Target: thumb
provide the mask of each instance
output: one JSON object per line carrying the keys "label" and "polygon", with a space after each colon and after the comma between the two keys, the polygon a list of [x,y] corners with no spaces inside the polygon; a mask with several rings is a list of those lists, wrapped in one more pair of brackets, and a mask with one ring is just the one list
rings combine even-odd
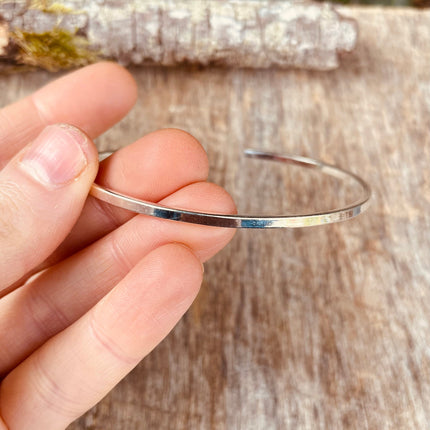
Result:
{"label": "thumb", "polygon": [[98,168],[98,160],[96,148],[86,135],[76,128],[65,124],[57,124],[45,128],[39,136],[12,159],[0,173],[0,292],[19,279],[49,256],[64,239],[78,218]]}

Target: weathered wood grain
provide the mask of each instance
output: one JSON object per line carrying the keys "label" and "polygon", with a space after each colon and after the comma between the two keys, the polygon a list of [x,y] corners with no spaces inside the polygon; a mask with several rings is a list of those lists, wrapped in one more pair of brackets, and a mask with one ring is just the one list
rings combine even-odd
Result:
{"label": "weathered wood grain", "polygon": [[[342,10],[359,21],[361,37],[355,53],[345,59],[343,68],[331,73],[235,70],[147,69],[133,71],[140,86],[140,100],[130,116],[99,141],[101,149],[112,149],[125,145],[144,133],[161,127],[178,126],[194,134],[207,148],[212,167],[211,179],[229,188],[241,208],[257,210],[261,204],[269,204],[277,212],[309,204],[308,192],[313,198],[320,183],[293,171],[247,164],[239,157],[242,149],[249,146],[311,155],[349,168],[363,175],[374,187],[374,201],[369,211],[358,219],[342,224],[291,231],[240,231],[228,248],[206,265],[205,283],[194,305],[170,336],[98,405],[69,429],[247,429],[427,429],[430,421],[430,216],[430,50],[430,13],[405,10],[348,8]],[[33,89],[52,77],[45,74],[1,78],[0,93],[4,104]],[[333,199],[324,189],[318,203]]]}

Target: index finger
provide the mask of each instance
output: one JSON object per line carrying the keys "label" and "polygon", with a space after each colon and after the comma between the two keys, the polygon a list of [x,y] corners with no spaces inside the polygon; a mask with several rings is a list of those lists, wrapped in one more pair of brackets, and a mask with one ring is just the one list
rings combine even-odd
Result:
{"label": "index finger", "polygon": [[0,110],[0,169],[21,149],[30,141],[36,137],[47,125],[58,123],[66,123],[76,126],[84,131],[93,139],[108,129],[125,116],[135,103],[137,96],[137,88],[133,77],[123,68],[115,63],[101,62],[76,71],[50,83],[31,95]]}

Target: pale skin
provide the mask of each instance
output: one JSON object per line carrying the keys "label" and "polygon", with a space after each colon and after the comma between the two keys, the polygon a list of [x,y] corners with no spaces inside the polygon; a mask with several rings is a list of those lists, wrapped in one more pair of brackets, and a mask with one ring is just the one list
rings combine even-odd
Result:
{"label": "pale skin", "polygon": [[[97,152],[92,140],[125,116],[136,101],[136,85],[129,73],[120,67],[110,63],[100,63],[80,70],[55,81],[28,97],[0,110],[0,301],[0,429],[62,429],[98,402],[164,338],[190,306],[197,294],[203,277],[202,264],[225,246],[235,234],[233,230],[177,223],[139,215],[107,205],[88,196],[90,185],[94,181],[135,197],[193,210],[234,213],[235,205],[225,190],[207,181],[208,161],[202,146],[190,135],[180,130],[166,129],[146,135],[99,164]],[[49,157],[44,157],[41,148],[48,148]]]}

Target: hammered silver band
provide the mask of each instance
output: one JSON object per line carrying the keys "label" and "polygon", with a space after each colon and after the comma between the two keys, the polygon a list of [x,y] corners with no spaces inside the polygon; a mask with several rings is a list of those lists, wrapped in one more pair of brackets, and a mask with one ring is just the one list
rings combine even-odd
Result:
{"label": "hammered silver band", "polygon": [[358,215],[368,208],[371,195],[371,190],[368,184],[359,176],[335,166],[320,161],[305,157],[293,155],[286,155],[248,149],[243,153],[248,157],[296,165],[317,170],[325,174],[344,180],[353,181],[361,187],[361,196],[352,203],[346,206],[323,212],[315,212],[296,215],[270,216],[238,215],[229,215],[191,211],[176,208],[172,208],[138,199],[114,191],[94,183],[89,191],[92,196],[112,205],[138,213],[169,220],[217,227],[238,228],[293,228],[313,226],[345,221]]}

